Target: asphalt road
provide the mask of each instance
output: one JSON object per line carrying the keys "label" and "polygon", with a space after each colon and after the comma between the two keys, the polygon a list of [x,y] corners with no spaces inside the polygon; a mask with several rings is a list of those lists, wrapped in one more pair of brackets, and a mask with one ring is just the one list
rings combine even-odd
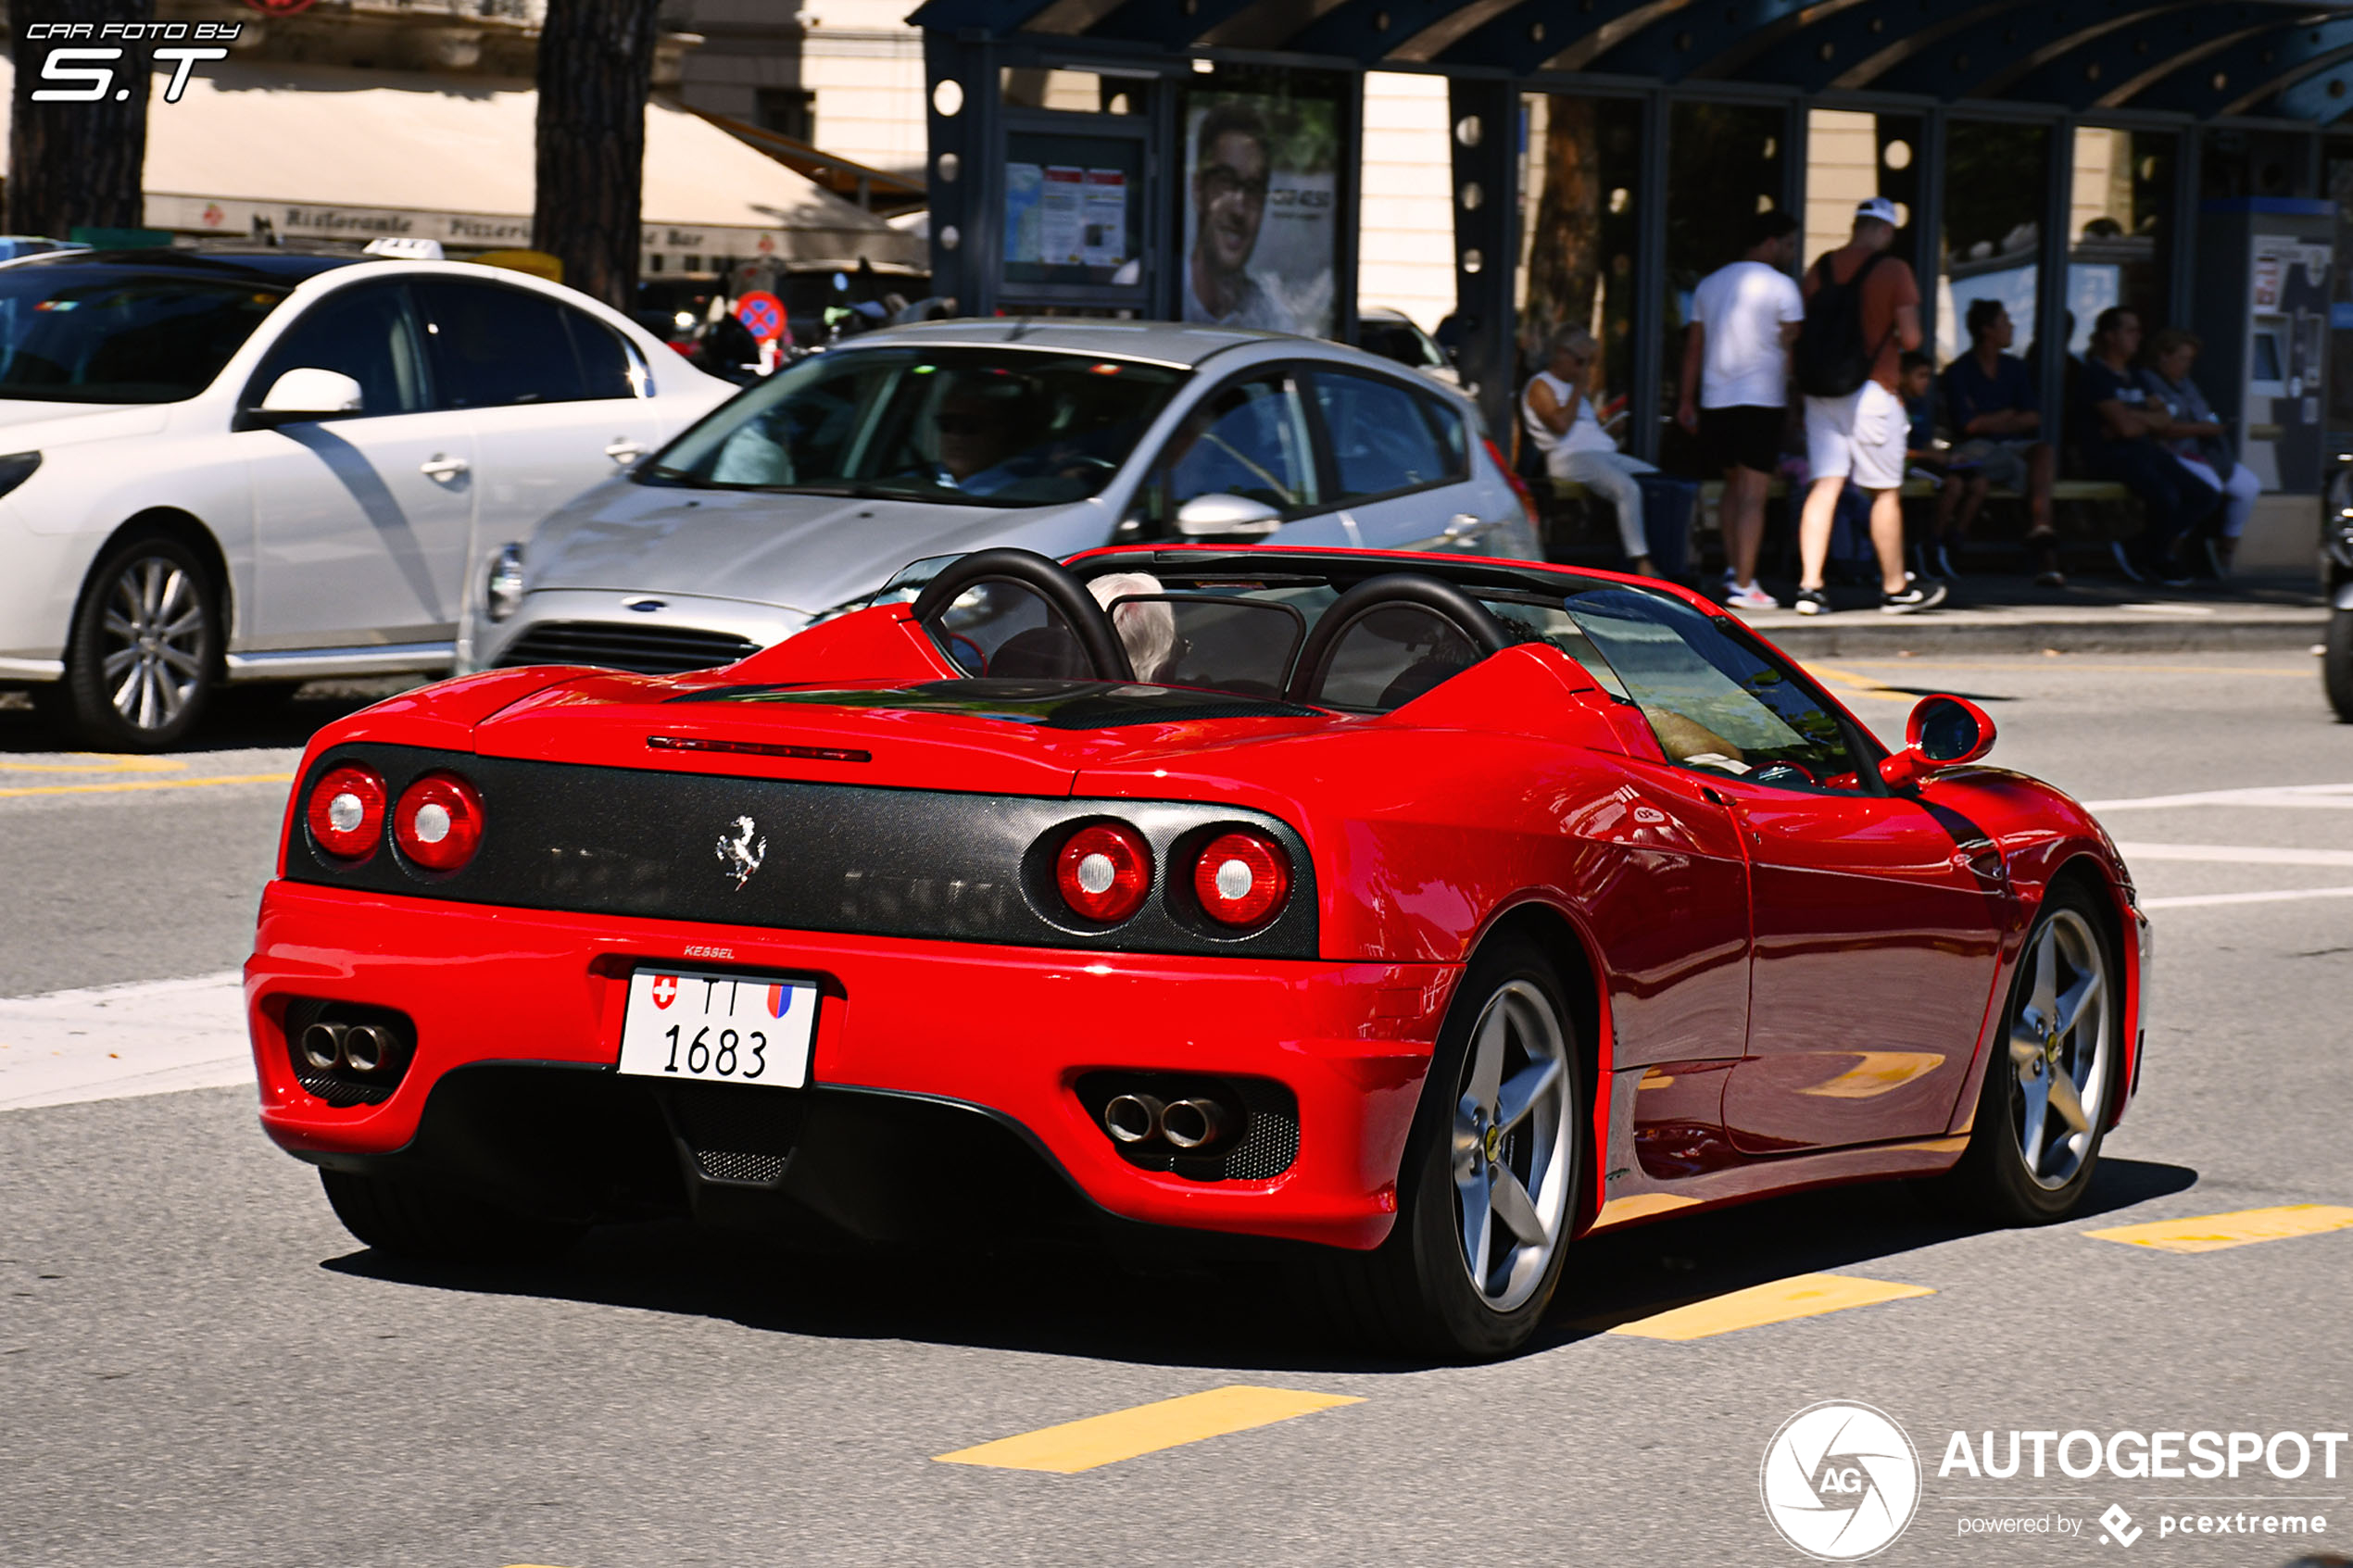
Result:
{"label": "asphalt road", "polygon": [[[558,1270],[417,1270],[388,1265],[339,1230],[310,1175],[258,1135],[248,1091],[224,1087],[0,1112],[0,1564],[15,1565],[732,1565],[759,1562],[1797,1563],[1759,1502],[1759,1465],[1778,1427],[1817,1400],[1864,1400],[1894,1417],[1921,1453],[1921,1500],[1884,1562],[2289,1562],[2296,1540],[2164,1532],[2183,1515],[2323,1518],[2314,1548],[2353,1552],[2353,1443],[2337,1447],[2337,1474],[2196,1480],[1940,1475],[1952,1432],[2344,1432],[2353,1428],[2353,1228],[2183,1254],[2089,1236],[2108,1226],[2302,1204],[2353,1205],[2353,1086],[2345,1019],[2353,994],[2353,730],[2329,722],[2309,658],[2244,655],[1829,662],[1824,672],[1883,734],[1899,731],[1911,690],[1955,689],[1982,702],[2004,729],[1994,757],[2099,802],[2157,913],[2158,965],[2143,1086],[2081,1219],[2037,1232],[1957,1230],[1894,1188],[1819,1193],[1600,1237],[1571,1255],[1569,1284],[1536,1348],[1502,1365],[1453,1369],[1367,1362],[1334,1352],[1267,1278],[1242,1271],[1137,1270],[1092,1254],[886,1260],[760,1256],[663,1225],[600,1233]],[[52,752],[27,715],[0,709],[0,997],[227,971],[242,959],[285,785],[211,781],[283,775],[319,705],[305,703],[145,771]],[[1066,1474],[936,1461],[970,1446],[1236,1384],[1359,1400]],[[1681,1341],[1608,1332],[1671,1308],[1816,1272],[1931,1292]],[[1963,1522],[2007,1519],[2081,1533],[1963,1535]],[[2095,1519],[2113,1503],[2133,1517],[2112,1545]],[[2128,802],[2233,790],[2238,797],[2152,806]]]}

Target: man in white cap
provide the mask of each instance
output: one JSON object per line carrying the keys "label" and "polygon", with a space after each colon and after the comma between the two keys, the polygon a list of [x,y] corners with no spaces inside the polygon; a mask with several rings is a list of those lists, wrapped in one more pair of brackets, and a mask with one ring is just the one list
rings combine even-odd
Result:
{"label": "man in white cap", "polygon": [[1812,616],[1828,610],[1824,574],[1837,503],[1848,478],[1871,497],[1870,532],[1882,579],[1881,610],[1896,615],[1932,607],[1946,596],[1942,583],[1919,584],[1905,571],[1900,489],[1904,478],[1908,424],[1900,392],[1901,358],[1921,344],[1919,284],[1906,262],[1889,254],[1901,217],[1894,202],[1877,195],[1858,205],[1849,243],[1821,257],[1806,276],[1806,318],[1793,357],[1805,407],[1811,482],[1800,522],[1801,583],[1793,608]]}

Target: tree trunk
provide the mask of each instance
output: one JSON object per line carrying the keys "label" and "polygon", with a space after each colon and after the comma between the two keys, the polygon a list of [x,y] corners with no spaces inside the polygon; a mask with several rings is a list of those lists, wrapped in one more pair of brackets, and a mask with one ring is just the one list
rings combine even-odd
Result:
{"label": "tree trunk", "polygon": [[538,48],[534,245],[561,259],[565,282],[620,309],[634,307],[638,274],[645,117],[657,33],[657,0],[549,0]]}
{"label": "tree trunk", "polygon": [[[8,0],[15,65],[5,220],[9,233],[67,238],[73,227],[137,228],[145,226],[142,176],[147,132],[150,78],[137,45],[126,46],[126,57],[116,63],[116,89],[128,94],[85,102],[34,102],[30,94],[44,85],[40,68],[53,44],[25,42],[28,23],[62,21],[100,23],[152,20],[154,0]],[[98,46],[92,41],[74,40],[75,47]],[[82,69],[100,68],[105,62],[82,61]],[[81,83],[49,82],[52,88]]]}
{"label": "tree trunk", "polygon": [[1544,340],[1562,324],[1591,325],[1599,279],[1602,200],[1598,130],[1593,99],[1555,94],[1548,98],[1544,159],[1545,176],[1530,243],[1528,296],[1521,321],[1522,350],[1528,359],[1541,368],[1546,358]]}

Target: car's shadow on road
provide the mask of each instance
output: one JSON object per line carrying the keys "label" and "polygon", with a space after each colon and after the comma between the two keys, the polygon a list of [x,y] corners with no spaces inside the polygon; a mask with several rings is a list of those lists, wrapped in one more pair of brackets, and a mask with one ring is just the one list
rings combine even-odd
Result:
{"label": "car's shadow on road", "polygon": [[[279,688],[233,687],[223,693],[193,734],[158,753],[167,757],[199,757],[211,753],[262,749],[301,749],[319,728],[419,684],[413,677],[388,677],[379,679],[312,683],[292,693]],[[87,745],[35,709],[23,693],[0,695],[0,754],[86,753]]]}
{"label": "car's shadow on road", "polygon": [[[849,1339],[901,1339],[1141,1363],[1291,1373],[1415,1371],[1431,1363],[1369,1355],[1347,1346],[1326,1325],[1278,1260],[1187,1261],[1114,1244],[969,1247],[951,1252],[809,1251],[670,1223],[598,1228],[558,1265],[465,1267],[415,1263],[364,1249],[324,1261],[333,1272],[424,1288],[542,1298],[725,1320],[765,1333]],[[1586,1238],[1571,1249],[1562,1291],[1526,1355],[1559,1348],[1661,1311],[1796,1274],[1846,1269],[1978,1234],[1982,1228],[1944,1216],[1901,1185],[1882,1184],[1806,1193]],[[2178,1166],[2115,1159],[2102,1162],[2086,1202],[2067,1226],[2194,1185],[2197,1173]],[[1935,1283],[1901,1266],[1887,1271],[1908,1283]]]}

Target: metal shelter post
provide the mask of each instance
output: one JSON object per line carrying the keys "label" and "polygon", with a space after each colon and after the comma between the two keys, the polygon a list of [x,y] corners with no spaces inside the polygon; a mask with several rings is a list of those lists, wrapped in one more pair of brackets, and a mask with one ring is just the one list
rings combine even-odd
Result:
{"label": "metal shelter post", "polygon": [[1518,208],[1516,96],[1508,80],[1456,78],[1449,82],[1456,307],[1462,335],[1460,367],[1466,381],[1476,384],[1478,400],[1490,432],[1507,443],[1513,416],[1516,325],[1514,314]]}

